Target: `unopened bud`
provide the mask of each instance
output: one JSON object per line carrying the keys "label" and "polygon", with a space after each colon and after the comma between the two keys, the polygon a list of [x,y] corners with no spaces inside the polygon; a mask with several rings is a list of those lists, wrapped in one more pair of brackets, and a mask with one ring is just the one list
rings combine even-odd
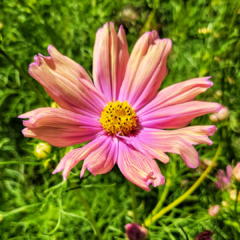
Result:
{"label": "unopened bud", "polygon": [[220,209],[220,205],[213,205],[212,207],[211,205],[208,211],[209,215],[213,217],[217,216],[218,212],[219,214]]}
{"label": "unopened bud", "polygon": [[228,188],[231,184],[232,176],[232,169],[231,165],[227,165],[226,169],[226,173],[223,169],[218,170],[216,177],[216,181],[215,184],[218,189],[220,189],[224,190]]}
{"label": "unopened bud", "polygon": [[47,143],[38,143],[35,147],[34,151],[34,155],[39,158],[43,159],[47,157],[50,152],[51,154],[51,145],[50,145]]}
{"label": "unopened bud", "polygon": [[235,83],[236,82],[232,79],[234,78],[228,77],[228,81],[230,85],[231,83],[231,85]]}
{"label": "unopened bud", "polygon": [[148,230],[144,227],[138,224],[134,223],[130,223],[130,224],[125,225],[126,230],[126,234],[129,240],[145,240],[147,238],[148,234]]}
{"label": "unopened bud", "polygon": [[222,121],[222,120],[226,120],[229,116],[230,115],[229,111],[227,107],[223,107],[216,115],[217,115],[218,119]]}
{"label": "unopened bud", "polygon": [[234,189],[229,192],[231,200],[236,201],[236,197],[237,199],[237,201],[240,202],[240,193],[239,191],[238,198],[237,197],[237,191],[238,190]]}
{"label": "unopened bud", "polygon": [[183,179],[181,182],[181,187],[183,187],[187,186],[187,185],[189,181],[187,179]]}
{"label": "unopened bud", "polygon": [[210,33],[213,31],[211,29],[204,27],[205,28],[198,29],[198,33],[201,34],[205,34]]}
{"label": "unopened bud", "polygon": [[129,211],[127,212],[128,216],[133,217],[134,217],[134,215],[133,211]]}
{"label": "unopened bud", "polygon": [[[200,163],[201,165],[201,167],[204,171],[212,162],[212,160],[207,159],[203,159]],[[217,166],[217,162],[216,164],[215,162],[213,167],[216,167]]]}
{"label": "unopened bud", "polygon": [[222,201],[222,206],[224,207],[228,207],[228,202],[226,201]]}
{"label": "unopened bud", "polygon": [[217,90],[214,95],[215,98],[218,99],[222,96],[222,91],[221,90]]}
{"label": "unopened bud", "polygon": [[237,180],[236,181],[240,182],[240,163],[239,161],[232,171],[232,173],[233,177]]}
{"label": "unopened bud", "polygon": [[215,123],[219,121],[217,116],[215,115],[217,114],[211,114],[209,118],[211,122]]}
{"label": "unopened bud", "polygon": [[214,234],[209,230],[205,230],[205,231],[198,234],[194,239],[195,240],[212,240],[212,237],[210,237]]}
{"label": "unopened bud", "polygon": [[211,114],[209,118],[212,122],[217,123],[215,122],[222,121],[228,119],[228,118],[230,114],[230,113],[227,107],[222,107],[222,109],[217,113]]}

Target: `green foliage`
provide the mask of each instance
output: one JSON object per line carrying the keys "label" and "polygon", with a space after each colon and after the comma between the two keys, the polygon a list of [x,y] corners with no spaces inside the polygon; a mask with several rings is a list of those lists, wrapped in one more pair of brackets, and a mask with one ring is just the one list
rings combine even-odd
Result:
{"label": "green foliage", "polygon": [[[41,141],[34,139],[27,139],[22,136],[22,121],[16,117],[25,112],[43,106],[30,86],[29,81],[49,105],[52,101],[39,84],[29,76],[24,76],[28,70],[28,66],[33,60],[33,56],[38,53],[48,56],[47,47],[51,43],[62,53],[80,63],[91,75],[93,49],[96,31],[106,22],[113,21],[116,29],[122,24],[125,28],[130,51],[141,33],[155,29],[159,32],[161,38],[170,38],[173,43],[173,49],[168,59],[169,72],[163,83],[162,88],[181,81],[201,76],[211,76],[214,86],[197,99],[218,102],[230,109],[230,119],[216,124],[219,129],[212,138],[214,145],[208,146],[203,144],[197,147],[201,160],[213,158],[220,140],[224,145],[224,149],[218,161],[218,165],[196,191],[180,205],[164,216],[150,230],[150,239],[192,239],[201,231],[212,230],[214,239],[240,239],[240,226],[235,214],[235,202],[230,199],[227,191],[218,191],[214,184],[216,171],[220,168],[225,169],[227,164],[236,164],[240,159],[240,50],[240,5],[238,0],[199,0],[195,1],[173,0],[156,1],[152,0],[113,1],[107,0],[68,0],[64,1],[38,0],[2,0],[0,4],[0,46],[22,71],[21,74],[0,52],[0,209],[0,239],[97,239],[96,230],[79,198],[79,193],[87,202],[101,232],[103,239],[125,239],[124,225],[133,221],[132,201],[128,184],[116,166],[109,174],[94,176],[86,174],[83,180],[78,179],[82,163],[72,170],[68,180],[64,182],[60,173],[55,175],[51,174],[58,162],[73,147],[63,148],[53,148],[45,159],[38,159],[34,154],[34,147]],[[197,170],[188,169],[179,157],[170,155],[176,165],[174,172],[172,164],[160,165],[162,171],[165,176],[171,173],[172,184],[163,207],[171,203],[184,193],[197,179],[203,171],[200,166]],[[151,212],[160,198],[165,186],[161,186],[148,192],[136,187],[139,220],[141,224]],[[211,218],[208,214],[209,205],[220,204],[222,200],[227,201],[229,205],[223,208],[218,218]],[[207,125],[211,123],[207,115],[191,121],[193,125]],[[222,95],[215,94],[220,90]]]}

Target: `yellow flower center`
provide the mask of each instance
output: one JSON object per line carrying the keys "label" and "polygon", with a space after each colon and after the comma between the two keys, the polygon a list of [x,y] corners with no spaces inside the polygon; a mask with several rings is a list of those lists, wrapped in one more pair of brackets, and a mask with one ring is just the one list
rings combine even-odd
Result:
{"label": "yellow flower center", "polygon": [[105,106],[101,114],[101,116],[100,121],[104,129],[108,132],[113,134],[117,134],[118,133],[122,135],[127,135],[131,131],[136,129],[137,125],[137,120],[135,111],[127,101],[122,102],[118,101],[114,102],[113,100],[113,102],[109,102],[107,106]]}

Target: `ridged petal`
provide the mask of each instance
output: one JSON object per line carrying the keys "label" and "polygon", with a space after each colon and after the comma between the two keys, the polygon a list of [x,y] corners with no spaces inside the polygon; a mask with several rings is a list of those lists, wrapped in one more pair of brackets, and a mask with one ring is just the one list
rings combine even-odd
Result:
{"label": "ridged petal", "polygon": [[207,80],[211,77],[205,77],[203,78],[196,78],[179,83],[174,84],[161,90],[153,100],[139,111],[137,112],[138,116],[145,115],[152,112],[152,111],[156,111],[169,106],[175,105],[186,102],[191,101],[199,94],[205,92],[208,88],[212,86],[214,84],[210,81]]}
{"label": "ridged petal", "polygon": [[73,168],[82,160],[86,159],[89,154],[100,147],[106,140],[108,136],[104,135],[102,135],[100,136],[81,148],[76,149],[71,151],[62,158],[62,159],[56,168],[53,172],[53,174],[54,174],[63,170],[64,170],[62,174],[64,179],[65,180],[66,180],[72,168]]}
{"label": "ridged petal", "polygon": [[[34,78],[44,87],[47,92],[56,103],[61,107],[68,110],[81,114],[94,117],[99,117],[104,105],[108,102],[100,91],[97,95],[94,93],[89,91],[90,85],[92,85],[91,80],[84,69],[81,66],[65,56],[59,53],[51,44],[48,48],[48,51],[51,56],[49,57],[45,57],[41,55],[34,57],[34,63],[30,64],[29,69],[29,74]],[[88,87],[87,89],[86,84]]]}
{"label": "ridged petal", "polygon": [[29,118],[29,120],[24,120],[23,125],[28,128],[23,129],[23,133],[25,137],[37,138],[47,142],[54,146],[61,147],[65,147],[92,140],[102,131],[102,127],[99,123],[97,119],[94,119],[74,113],[64,109],[56,108],[52,108],[40,108],[26,113],[19,116],[19,118]]}
{"label": "ridged petal", "polygon": [[94,176],[98,174],[104,174],[110,171],[113,167],[117,160],[118,156],[118,139],[115,137],[107,136],[105,141],[96,150],[92,151],[84,161],[80,176],[81,178],[84,174],[86,169],[88,169]]}
{"label": "ridged petal", "polygon": [[[153,141],[149,142],[148,136],[150,135],[147,132],[146,140],[144,134],[144,129],[143,131],[139,130],[141,131],[134,131],[136,132],[127,137],[123,136],[119,136],[120,138],[125,140],[126,143],[131,144],[134,148],[148,157],[152,158],[153,159],[157,159],[165,164],[169,162],[169,157],[161,150],[156,142]],[[141,134],[138,133],[141,132]]]}
{"label": "ridged petal", "polygon": [[216,103],[207,102],[199,101],[192,101],[188,102],[171,106],[155,110],[151,112],[145,112],[138,116],[141,123],[141,126],[159,129],[175,128],[179,128],[187,126],[194,118],[213,112],[218,112],[222,108],[220,104]]}
{"label": "ridged petal", "polygon": [[207,137],[213,135],[217,129],[215,126],[211,125],[207,126],[200,126],[188,127],[176,130],[160,130],[149,128],[145,128],[138,132],[137,137],[145,142],[149,143],[149,146],[153,145],[157,145],[161,151],[166,152],[175,153],[181,155],[185,163],[189,167],[194,168],[198,167],[199,163],[199,157],[197,152],[192,145],[196,145],[204,143],[211,145],[212,141]]}
{"label": "ridged petal", "polygon": [[149,186],[151,182],[154,187],[164,184],[165,180],[163,175],[161,173],[159,168],[157,164],[154,160],[138,151],[130,145],[128,145],[122,141],[119,141],[119,156],[117,162],[120,169],[124,176],[129,180],[141,188],[146,189],[144,190],[150,191]]}
{"label": "ridged petal", "polygon": [[166,64],[167,57],[172,47],[171,40],[167,39],[160,39],[156,31],[145,33],[137,42],[134,47],[127,65],[126,73],[123,82],[120,92],[119,99],[121,101],[127,100],[137,111],[148,103],[155,97],[160,86],[163,80],[167,73],[167,69]]}
{"label": "ridged petal", "polygon": [[[108,101],[116,100],[118,96],[125,72],[129,56],[127,43],[125,33],[121,26],[117,36],[113,23],[110,23],[110,27],[107,22],[103,27],[104,28],[99,29],[96,35],[96,39],[94,47],[93,66],[93,77],[96,88],[101,91],[107,97]],[[109,26],[110,28],[110,35],[109,32]]]}

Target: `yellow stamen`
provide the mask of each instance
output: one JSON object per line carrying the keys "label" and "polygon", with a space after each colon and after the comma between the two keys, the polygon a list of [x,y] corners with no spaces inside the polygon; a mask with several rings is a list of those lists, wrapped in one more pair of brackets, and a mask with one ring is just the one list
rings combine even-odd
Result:
{"label": "yellow stamen", "polygon": [[114,99],[113,102],[109,102],[107,106],[105,106],[101,114],[101,117],[99,121],[100,121],[104,129],[108,132],[114,134],[116,134],[120,132],[121,135],[126,135],[137,128],[137,120],[135,111],[127,101],[122,102],[118,101],[114,102]]}

